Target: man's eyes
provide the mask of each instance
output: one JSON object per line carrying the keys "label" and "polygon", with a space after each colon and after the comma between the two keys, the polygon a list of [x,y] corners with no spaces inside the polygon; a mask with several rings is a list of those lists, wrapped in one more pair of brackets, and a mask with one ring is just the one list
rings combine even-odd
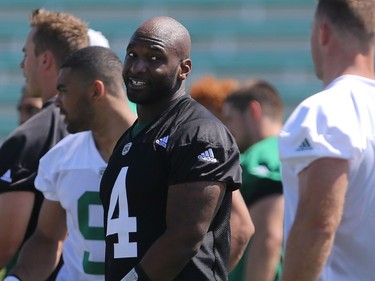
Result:
{"label": "man's eyes", "polygon": [[[147,55],[148,59],[151,61],[158,61],[162,59],[162,56],[158,55],[149,54],[151,55]],[[128,52],[127,55],[127,57],[134,58],[138,56],[133,52]],[[146,59],[146,56],[145,57]]]}

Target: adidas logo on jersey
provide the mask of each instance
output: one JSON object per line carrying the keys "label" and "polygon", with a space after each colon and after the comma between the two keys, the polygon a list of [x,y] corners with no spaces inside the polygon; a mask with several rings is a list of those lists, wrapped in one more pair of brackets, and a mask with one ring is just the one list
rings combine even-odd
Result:
{"label": "adidas logo on jersey", "polygon": [[203,161],[215,163],[219,161],[214,157],[213,150],[211,148],[207,150],[199,155],[198,154],[198,159]]}
{"label": "adidas logo on jersey", "polygon": [[313,148],[307,138],[306,137],[297,149],[297,151],[299,151],[312,150]]}
{"label": "adidas logo on jersey", "polygon": [[165,137],[159,139],[155,141],[156,143],[157,144],[165,148],[166,148],[168,142],[169,136],[165,136]]}
{"label": "adidas logo on jersey", "polygon": [[122,151],[122,154],[123,156],[127,154],[129,151],[132,145],[131,141],[130,143],[127,143],[124,147]]}
{"label": "adidas logo on jersey", "polygon": [[8,171],[3,174],[0,178],[2,180],[6,182],[11,183],[12,181],[10,168]]}

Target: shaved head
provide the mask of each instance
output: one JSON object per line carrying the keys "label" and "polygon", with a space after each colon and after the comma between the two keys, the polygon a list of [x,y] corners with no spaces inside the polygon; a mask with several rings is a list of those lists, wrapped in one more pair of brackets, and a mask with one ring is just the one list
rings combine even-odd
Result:
{"label": "shaved head", "polygon": [[172,18],[171,17],[154,17],[143,22],[136,30],[132,36],[127,46],[125,59],[123,69],[123,76],[129,99],[138,105],[152,105],[159,102],[164,102],[168,103],[175,98],[185,94],[185,80],[188,76],[192,68],[192,63],[190,57],[191,40],[188,30],[180,23]]}
{"label": "shaved head", "polygon": [[180,23],[174,19],[169,17],[163,16],[152,18],[143,22],[133,35],[133,37],[141,37],[152,38],[157,40],[164,44],[166,47],[174,49],[180,59],[185,59],[190,57],[191,41],[189,33],[187,29]]}

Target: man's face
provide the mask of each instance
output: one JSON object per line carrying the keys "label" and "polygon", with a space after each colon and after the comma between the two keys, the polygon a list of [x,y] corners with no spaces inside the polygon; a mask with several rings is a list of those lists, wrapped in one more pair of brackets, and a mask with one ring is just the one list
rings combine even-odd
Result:
{"label": "man's face", "polygon": [[94,116],[94,112],[89,99],[90,86],[87,82],[83,83],[78,74],[73,74],[70,68],[62,68],[59,73],[57,83],[58,95],[56,101],[56,105],[60,108],[61,114],[65,115],[65,122],[67,125],[67,129],[69,133],[75,133],[91,129],[91,122]]}
{"label": "man's face", "polygon": [[123,78],[127,89],[127,93],[129,100],[135,103],[143,105],[151,104],[168,97],[172,95],[179,86],[178,75],[180,71],[180,61],[175,50],[161,39],[155,36],[146,34],[140,34],[136,33],[132,38],[128,45],[123,68]]}
{"label": "man's face", "polygon": [[35,54],[35,45],[32,39],[35,33],[35,27],[29,33],[26,40],[23,50],[24,56],[19,66],[23,69],[23,73],[25,77],[25,88],[28,93],[30,97],[41,97],[41,85],[43,77],[41,77],[41,70],[43,62],[43,59],[41,55],[37,56]]}
{"label": "man's face", "polygon": [[249,127],[251,127],[251,121],[250,114],[246,111],[242,112],[236,108],[229,102],[224,102],[223,107],[222,114],[224,123],[232,134],[236,141],[238,146],[241,153],[245,151],[249,147],[249,143],[251,139],[251,135],[249,132]]}
{"label": "man's face", "polygon": [[17,109],[19,113],[19,124],[21,124],[25,122],[40,111],[42,107],[42,102],[41,98],[27,97],[23,96],[20,100]]}

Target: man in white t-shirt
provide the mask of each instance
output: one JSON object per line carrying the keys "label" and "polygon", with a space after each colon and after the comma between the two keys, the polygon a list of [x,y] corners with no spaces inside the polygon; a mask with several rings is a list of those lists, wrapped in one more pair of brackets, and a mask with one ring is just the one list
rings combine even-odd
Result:
{"label": "man in white t-shirt", "polygon": [[135,117],[128,104],[123,84],[122,73],[122,63],[112,50],[102,47],[87,47],[73,54],[67,58],[61,67],[57,83],[58,95],[56,103],[65,117],[68,131],[72,133],[60,142],[41,159],[35,184],[37,188],[43,192],[45,199],[40,213],[38,226],[35,232],[22,249],[17,264],[9,277],[4,280],[44,280],[53,269],[52,259],[59,254],[61,246],[64,241],[63,250],[64,264],[57,276],[57,281],[104,280],[104,271],[105,249],[103,222],[103,210],[99,196],[99,187],[103,171],[118,139],[123,133],[134,122]]}
{"label": "man in white t-shirt", "polygon": [[375,22],[375,0],[319,0],[317,6],[311,36],[312,55],[317,76],[324,83],[324,90],[303,101],[291,115],[280,134],[279,146],[282,163],[282,177],[285,200],[285,225],[284,238],[286,246],[282,280],[359,281],[375,280],[375,202],[375,102],[374,57]]}

